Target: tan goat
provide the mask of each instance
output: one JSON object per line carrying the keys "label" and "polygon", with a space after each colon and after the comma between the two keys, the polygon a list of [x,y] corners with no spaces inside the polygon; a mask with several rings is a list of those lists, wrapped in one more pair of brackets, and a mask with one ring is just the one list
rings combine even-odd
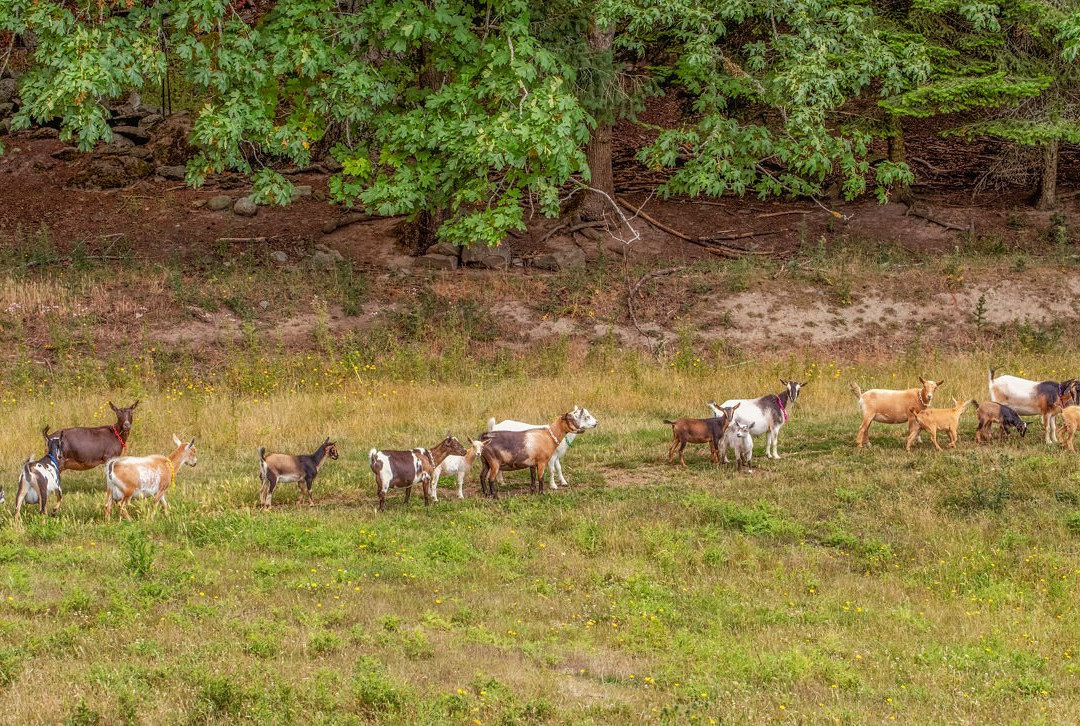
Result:
{"label": "tan goat", "polygon": [[937,387],[944,384],[944,380],[939,381],[927,380],[920,377],[921,387],[903,390],[873,389],[864,392],[854,383],[849,386],[858,399],[860,408],[863,413],[863,420],[856,438],[856,447],[870,446],[868,430],[873,422],[895,424],[908,423],[910,433],[915,427],[914,421],[909,419],[909,411],[913,408],[919,411],[929,407]]}
{"label": "tan goat", "polygon": [[909,452],[918,435],[923,430],[928,431],[934,448],[938,451],[942,450],[937,440],[937,434],[939,430],[947,432],[950,440],[947,448],[955,448],[958,439],[959,421],[964,410],[970,405],[978,406],[978,402],[973,400],[966,400],[960,404],[953,398],[954,407],[950,408],[926,408],[918,411],[913,407],[909,409],[910,423],[910,429],[905,447]]}
{"label": "tan goat", "polygon": [[1064,408],[1060,413],[1062,417],[1065,430],[1065,438],[1063,445],[1067,447],[1070,452],[1075,452],[1073,441],[1074,436],[1078,427],[1080,427],[1080,406],[1075,405]]}

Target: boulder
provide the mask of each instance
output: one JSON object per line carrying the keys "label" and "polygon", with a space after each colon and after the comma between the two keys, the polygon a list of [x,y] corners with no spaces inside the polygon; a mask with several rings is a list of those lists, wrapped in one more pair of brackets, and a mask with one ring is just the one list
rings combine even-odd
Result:
{"label": "boulder", "polygon": [[152,160],[152,153],[148,146],[134,146],[128,149],[128,154],[138,158]]}
{"label": "boulder", "polygon": [[249,197],[242,197],[235,202],[232,209],[234,214],[245,217],[252,217],[256,215],[258,211],[258,205]]}
{"label": "boulder", "polygon": [[195,151],[188,141],[192,128],[192,122],[190,116],[185,112],[168,116],[154,127],[153,139],[149,145],[153,152],[154,158],[159,165],[172,165],[185,164],[195,155]]}
{"label": "boulder", "polygon": [[289,259],[287,255],[284,251],[277,250],[270,253],[270,258],[274,261],[278,263],[283,264],[287,263]]}
{"label": "boulder", "polygon": [[16,97],[17,91],[17,81],[12,78],[4,78],[0,80],[0,102],[5,103],[11,102]]}
{"label": "boulder", "polygon": [[147,131],[136,126],[114,126],[113,131],[114,135],[118,135],[126,138],[138,145],[143,145],[147,143],[151,140],[151,136]]}
{"label": "boulder", "polygon": [[122,155],[110,155],[104,156],[90,157],[87,162],[71,179],[69,184],[76,187],[94,189],[107,189],[124,187],[151,175],[154,169],[147,161],[132,156]]}
{"label": "boulder", "polygon": [[233,204],[233,199],[227,195],[218,195],[209,199],[206,205],[208,209],[215,211],[220,211],[230,208]]}
{"label": "boulder", "polygon": [[427,254],[435,254],[449,256],[458,257],[461,250],[460,248],[448,242],[443,241],[434,245],[427,250]]}
{"label": "boulder", "polygon": [[293,189],[292,196],[293,201],[301,197],[311,196],[313,192],[313,189],[311,185],[295,185]]}
{"label": "boulder", "polygon": [[538,256],[533,261],[533,266],[540,269],[555,271],[583,267],[586,263],[585,253],[577,247],[569,247]]}
{"label": "boulder", "polygon": [[139,120],[139,127],[143,129],[150,129],[152,128],[164,120],[164,117],[156,113],[152,113]]}
{"label": "boulder", "polygon": [[46,126],[32,130],[29,135],[29,138],[34,139],[57,139],[59,136],[59,130],[55,128]]}
{"label": "boulder", "polygon": [[15,109],[14,104],[9,102],[0,103],[0,116],[7,116],[13,113]]}
{"label": "boulder", "polygon": [[462,249],[462,264],[483,267],[489,269],[506,269],[511,264],[511,254],[508,246],[503,244],[492,247],[481,244],[474,244]]}
{"label": "boulder", "polygon": [[126,154],[135,144],[129,139],[120,135],[114,135],[113,140],[99,149],[99,153],[106,155]]}
{"label": "boulder", "polygon": [[428,269],[449,270],[454,270],[458,268],[458,258],[454,256],[435,254],[428,254],[415,258],[414,264],[419,267]]}
{"label": "boulder", "polygon": [[68,146],[52,153],[51,156],[56,159],[67,162],[80,158],[81,154],[76,147]]}
{"label": "boulder", "polygon": [[156,174],[164,179],[176,181],[184,181],[186,176],[186,167],[182,165],[169,165],[165,166],[158,166],[156,170]]}
{"label": "boulder", "polygon": [[312,254],[311,261],[313,266],[320,269],[332,269],[336,267],[338,263],[342,262],[345,258],[336,250],[317,250]]}

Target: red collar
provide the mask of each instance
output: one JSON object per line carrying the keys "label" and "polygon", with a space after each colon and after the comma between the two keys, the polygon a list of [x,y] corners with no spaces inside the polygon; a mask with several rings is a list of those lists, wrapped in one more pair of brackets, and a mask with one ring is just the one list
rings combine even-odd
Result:
{"label": "red collar", "polygon": [[127,447],[127,443],[124,439],[120,434],[115,425],[112,427],[112,431],[116,437],[122,445],[122,450],[126,450]]}
{"label": "red collar", "polygon": [[786,423],[788,419],[788,415],[785,407],[783,401],[778,394],[776,397],[783,416],[783,422]]}

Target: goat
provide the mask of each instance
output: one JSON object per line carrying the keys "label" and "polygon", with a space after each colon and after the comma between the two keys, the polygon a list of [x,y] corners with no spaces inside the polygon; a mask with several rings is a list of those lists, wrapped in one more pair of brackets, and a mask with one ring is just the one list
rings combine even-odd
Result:
{"label": "goat", "polygon": [[[60,475],[62,460],[63,439],[62,434],[46,439],[48,448],[46,454],[36,461],[31,461],[31,457],[27,457],[23,464],[18,483],[16,495],[15,516],[19,518],[24,501],[29,504],[38,504],[42,515],[46,513],[46,504],[49,494],[55,492],[58,499],[52,515],[59,513],[63,494],[60,484]],[[0,502],[4,501],[0,492]]]}
{"label": "goat", "polygon": [[[720,408],[741,404],[737,418],[749,422],[751,434],[756,435],[766,434],[766,458],[780,459],[777,448],[779,431],[788,420],[790,407],[794,405],[802,388],[810,382],[798,382],[779,379],[784,388],[779,394],[762,396],[756,399],[732,399],[725,401],[722,407],[717,407],[714,401],[707,403],[714,415],[719,415]],[[721,456],[726,455],[726,447],[722,445]]]}
{"label": "goat", "polygon": [[1063,445],[1067,447],[1070,452],[1075,452],[1073,441],[1077,428],[1080,427],[1080,406],[1075,405],[1066,407],[1061,411],[1065,433],[1065,441]]}
{"label": "goat", "polygon": [[966,400],[960,404],[953,398],[954,407],[950,408],[926,408],[918,410],[913,407],[908,410],[912,422],[906,442],[905,449],[909,451],[920,431],[924,429],[928,431],[934,448],[938,451],[942,450],[937,440],[937,434],[940,429],[947,432],[950,440],[947,448],[955,448],[958,438],[959,420],[964,410],[970,405],[978,406],[978,402],[974,400]]}
{"label": "goat", "polygon": [[730,447],[735,454],[737,471],[741,471],[745,466],[747,473],[752,473],[751,464],[754,444],[752,436],[753,426],[749,422],[736,418],[729,427],[724,438],[723,448],[725,452]]}
{"label": "goat", "polygon": [[109,405],[116,416],[116,424],[94,427],[72,427],[49,433],[47,427],[43,433],[46,439],[62,435],[64,442],[63,456],[61,458],[61,471],[80,471],[92,469],[103,464],[111,458],[120,456],[126,452],[133,421],[133,412],[140,402],[137,400],[127,408],[117,408],[110,400]]}
{"label": "goat", "polygon": [[445,439],[431,449],[419,448],[408,450],[380,450],[373,447],[369,452],[370,467],[375,479],[379,501],[378,510],[383,511],[385,504],[385,497],[390,488],[405,488],[405,503],[409,501],[413,485],[421,484],[426,507],[430,504],[430,494],[433,475],[437,467],[450,455],[465,456],[467,452],[458,439],[447,433]]}
{"label": "goat", "polygon": [[669,449],[669,465],[673,465],[675,453],[677,449],[681,465],[685,468],[684,450],[687,443],[708,443],[710,447],[710,455],[713,462],[719,466],[720,461],[719,454],[720,443],[732,420],[733,415],[739,404],[715,410],[715,416],[707,419],[681,418],[674,421],[665,419],[663,423],[672,426],[673,439]]}
{"label": "goat", "polygon": [[571,411],[558,417],[548,426],[520,431],[489,431],[482,434],[479,439],[485,444],[482,453],[482,467],[480,475],[481,492],[497,499],[496,481],[502,470],[512,471],[528,468],[530,472],[530,491],[543,492],[543,476],[545,468],[567,433],[580,433],[584,431]]}
{"label": "goat", "polygon": [[438,503],[437,489],[441,475],[456,475],[458,487],[458,499],[464,499],[463,487],[465,479],[474,462],[481,454],[484,443],[479,441],[475,441],[469,438],[469,445],[464,456],[453,454],[447,455],[443,461],[436,467],[432,477],[432,500]]}
{"label": "goat", "polygon": [[272,507],[272,495],[278,483],[297,482],[299,489],[298,507],[302,504],[305,493],[310,507],[314,506],[312,495],[313,481],[327,457],[336,460],[340,457],[335,443],[327,437],[311,455],[266,454],[265,447],[258,448],[260,481],[259,503],[266,511]]}
{"label": "goat", "polygon": [[975,442],[987,441],[992,441],[992,428],[994,423],[998,423],[1001,428],[1001,436],[1003,437],[1008,434],[1010,428],[1016,430],[1023,438],[1026,434],[1028,424],[1019,417],[1015,410],[1008,406],[990,401],[984,401],[979,404],[976,412],[978,419],[977,427],[975,433]]}
{"label": "goat", "polygon": [[856,383],[850,384],[850,388],[858,400],[863,416],[863,420],[856,438],[856,447],[870,446],[868,432],[870,425],[874,422],[894,424],[908,423],[909,433],[916,428],[915,420],[909,417],[909,411],[913,408],[919,411],[929,407],[938,386],[944,385],[944,380],[934,381],[919,377],[921,387],[903,390],[873,389],[863,392]]}
{"label": "goat", "polygon": [[170,455],[126,456],[112,458],[106,463],[105,470],[106,483],[108,491],[105,509],[106,517],[111,519],[113,503],[119,502],[121,516],[130,521],[127,505],[132,498],[154,497],[155,508],[160,503],[164,513],[168,515],[168,505],[164,495],[174,482],[177,472],[184,464],[194,467],[198,464],[194,437],[186,444],[174,434],[173,441],[177,448]]}
{"label": "goat", "polygon": [[1040,382],[1009,375],[994,377],[995,369],[988,370],[988,384],[990,401],[1007,405],[1021,416],[1041,415],[1044,428],[1045,444],[1058,442],[1056,417],[1052,412],[1062,398],[1061,384],[1054,381],[1044,381]]}
{"label": "goat", "polygon": [[[550,488],[554,490],[558,488],[555,482],[556,474],[563,486],[569,486],[562,472],[561,460],[573,443],[578,433],[571,431],[566,434],[548,463]],[[537,428],[544,428],[544,424],[531,424],[510,420],[506,420],[496,423],[494,418],[488,418],[487,427],[489,431],[522,431]],[[582,431],[597,427],[598,422],[588,409],[577,406],[571,411]],[[499,484],[503,483],[502,474],[499,475]]]}

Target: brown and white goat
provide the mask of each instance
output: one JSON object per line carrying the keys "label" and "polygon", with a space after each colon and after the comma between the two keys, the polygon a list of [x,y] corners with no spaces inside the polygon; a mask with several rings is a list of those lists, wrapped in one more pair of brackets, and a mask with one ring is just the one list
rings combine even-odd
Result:
{"label": "brown and white goat", "polygon": [[669,464],[673,466],[676,450],[678,453],[681,465],[685,468],[684,449],[688,443],[700,444],[709,443],[711,460],[719,466],[719,446],[731,422],[733,414],[740,404],[716,409],[717,415],[708,419],[681,418],[674,421],[665,419],[663,423],[672,426],[673,439],[669,447]]}
{"label": "brown and white goat", "polygon": [[267,454],[262,446],[258,449],[260,478],[261,487],[259,497],[260,505],[267,510],[271,509],[274,489],[278,483],[297,482],[299,489],[299,496],[297,506],[301,505],[306,494],[309,506],[313,506],[312,491],[313,481],[327,457],[336,460],[340,457],[336,445],[327,437],[314,453],[309,455]]}
{"label": "brown and white goat", "polygon": [[[19,518],[24,501],[29,504],[38,504],[41,514],[45,515],[47,498],[51,494],[55,494],[57,499],[56,506],[53,511],[54,515],[58,513],[63,496],[60,479],[62,464],[63,435],[59,434],[51,438],[46,436],[47,448],[46,455],[35,461],[29,457],[25,460],[19,477],[16,495],[15,518]],[[4,500],[0,493],[0,503]]]}
{"label": "brown and white goat", "polygon": [[[1056,381],[1036,381],[1010,375],[1002,375],[995,378],[995,370],[991,367],[988,371],[988,390],[991,401],[1008,405],[1020,416],[1037,415],[1042,417],[1045,434],[1045,443],[1049,444],[1057,442],[1055,407],[1065,406],[1072,399],[1077,389],[1072,381],[1066,381],[1064,386]],[[1067,400],[1062,394],[1068,391]]]}
{"label": "brown and white goat", "polygon": [[947,432],[949,436],[948,448],[955,448],[958,439],[959,421],[962,414],[968,405],[978,406],[978,402],[974,400],[966,400],[960,404],[953,398],[953,408],[925,408],[921,410],[917,410],[913,407],[909,409],[909,415],[913,424],[909,432],[905,447],[909,451],[921,430],[929,431],[931,442],[936,450],[942,450],[937,440],[937,434],[939,430]]}
{"label": "brown and white goat", "polygon": [[463,489],[464,481],[475,460],[480,457],[484,444],[480,441],[475,441],[469,438],[469,445],[464,456],[453,454],[449,455],[436,467],[432,477],[432,499],[438,503],[437,489],[441,475],[447,475],[456,476],[458,488],[458,499],[464,499]]}
{"label": "brown and white goat", "polygon": [[127,505],[132,498],[154,497],[155,505],[160,504],[167,515],[168,509],[165,493],[174,482],[177,471],[185,464],[192,467],[198,465],[194,437],[187,443],[182,442],[174,433],[173,440],[177,447],[172,453],[166,456],[162,455],[115,457],[106,462],[105,471],[107,489],[106,516],[111,519],[113,502],[119,502],[121,516],[130,520]]}
{"label": "brown and white goat", "polygon": [[405,502],[408,502],[414,485],[421,484],[426,507],[430,502],[431,485],[436,468],[450,455],[465,456],[467,452],[458,439],[447,433],[445,439],[431,449],[419,448],[408,450],[380,450],[373,447],[369,452],[370,467],[375,479],[379,501],[378,510],[383,511],[385,504],[385,497],[390,488],[405,488]]}
{"label": "brown and white goat", "polygon": [[530,469],[530,490],[543,493],[543,475],[547,465],[567,433],[581,434],[583,429],[572,411],[560,416],[547,426],[521,431],[489,431],[482,434],[479,439],[484,445],[481,455],[482,461],[480,484],[482,492],[497,499],[497,480],[501,471]]}
{"label": "brown and white goat", "polygon": [[944,380],[936,381],[920,378],[921,387],[903,390],[873,389],[862,392],[857,384],[851,383],[850,388],[858,400],[863,416],[863,420],[856,438],[857,447],[870,446],[868,430],[873,422],[895,424],[908,423],[909,436],[916,426],[915,420],[909,417],[909,410],[914,409],[920,411],[929,407],[937,387],[943,385]]}

